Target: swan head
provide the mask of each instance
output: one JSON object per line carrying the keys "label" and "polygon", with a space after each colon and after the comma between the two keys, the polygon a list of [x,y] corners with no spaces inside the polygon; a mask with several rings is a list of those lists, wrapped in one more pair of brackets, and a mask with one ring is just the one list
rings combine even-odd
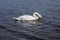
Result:
{"label": "swan head", "polygon": [[38,12],[34,12],[33,16],[37,19],[42,18],[42,17]]}

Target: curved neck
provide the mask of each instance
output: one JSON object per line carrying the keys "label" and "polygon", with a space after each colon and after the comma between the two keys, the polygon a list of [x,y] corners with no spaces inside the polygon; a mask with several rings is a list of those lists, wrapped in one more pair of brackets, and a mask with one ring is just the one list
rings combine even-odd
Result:
{"label": "curved neck", "polygon": [[37,20],[39,18],[38,15],[34,14],[33,15]]}
{"label": "curved neck", "polygon": [[38,19],[43,17],[38,13],[36,11],[33,15],[34,17]]}

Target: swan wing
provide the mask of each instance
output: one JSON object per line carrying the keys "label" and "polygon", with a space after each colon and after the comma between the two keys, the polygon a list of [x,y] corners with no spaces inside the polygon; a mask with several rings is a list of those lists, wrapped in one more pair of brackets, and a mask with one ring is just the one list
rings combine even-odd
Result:
{"label": "swan wing", "polygon": [[23,15],[25,16],[20,16],[19,19],[24,20],[35,20],[35,17],[28,15]]}

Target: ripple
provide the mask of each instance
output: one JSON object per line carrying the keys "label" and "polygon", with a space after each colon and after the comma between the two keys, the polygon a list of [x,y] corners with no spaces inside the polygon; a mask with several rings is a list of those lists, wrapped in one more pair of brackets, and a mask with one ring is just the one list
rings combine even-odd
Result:
{"label": "ripple", "polygon": [[[60,0],[25,0],[27,1],[23,0],[4,0],[6,1],[0,0],[0,39],[3,40],[60,40]],[[34,13],[35,11],[39,12],[39,14],[40,12],[43,17],[42,21],[37,21],[31,22],[33,21],[28,22],[24,21],[26,22],[14,22],[12,18],[12,17],[16,16],[16,17],[21,15],[28,14],[32,15],[33,11]]]}
{"label": "ripple", "polygon": [[5,27],[0,25],[0,29],[7,29]]}

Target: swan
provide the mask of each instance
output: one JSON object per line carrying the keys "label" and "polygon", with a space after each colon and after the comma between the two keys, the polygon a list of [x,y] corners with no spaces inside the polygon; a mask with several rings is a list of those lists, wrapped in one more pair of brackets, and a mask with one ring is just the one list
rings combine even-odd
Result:
{"label": "swan", "polygon": [[14,21],[19,21],[30,20],[37,20],[43,17],[37,12],[35,12],[34,11],[33,16],[29,15],[23,15],[16,18],[17,17],[14,17],[12,18],[16,20]]}

